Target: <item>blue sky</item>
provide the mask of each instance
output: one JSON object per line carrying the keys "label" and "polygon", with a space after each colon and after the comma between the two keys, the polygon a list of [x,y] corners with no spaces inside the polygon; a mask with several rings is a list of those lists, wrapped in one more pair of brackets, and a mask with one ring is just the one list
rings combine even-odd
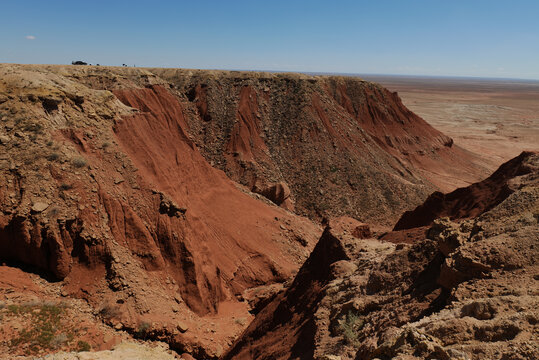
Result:
{"label": "blue sky", "polygon": [[447,0],[293,1],[180,0],[176,1],[105,1],[97,0],[75,1],[45,1],[3,0],[0,18],[0,62],[66,64],[78,59],[105,65],[163,66],[168,67],[326,72],[501,77],[539,79],[539,1]]}

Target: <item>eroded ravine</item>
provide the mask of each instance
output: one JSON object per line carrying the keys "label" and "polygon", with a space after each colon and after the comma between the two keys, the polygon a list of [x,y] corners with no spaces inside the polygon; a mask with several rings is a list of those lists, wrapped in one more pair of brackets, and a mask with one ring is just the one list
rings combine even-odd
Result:
{"label": "eroded ravine", "polygon": [[[274,296],[279,299],[320,238],[321,227],[314,221],[343,214],[372,222],[375,232],[392,223],[404,210],[419,205],[438,184],[430,175],[455,170],[479,178],[482,173],[449,139],[404,108],[397,96],[377,85],[356,79],[304,75],[123,68],[1,65],[0,86],[0,200],[0,260],[55,281],[59,296],[86,300],[97,320],[141,339],[166,341],[178,353],[186,352],[201,358],[216,358],[223,354],[253,319],[252,313],[266,314]],[[347,271],[348,248],[343,250],[346,256],[314,261],[324,273],[315,282],[304,281],[311,295],[296,293],[305,311],[293,307],[289,312],[303,329],[287,339],[291,343],[306,340],[294,353],[315,353],[316,341],[312,319],[321,289],[331,282],[333,272]],[[366,240],[364,266],[371,266],[395,246]],[[317,259],[333,254],[328,249],[323,255],[310,254]],[[287,291],[299,288],[297,280]],[[341,267],[328,270],[336,261]]]}

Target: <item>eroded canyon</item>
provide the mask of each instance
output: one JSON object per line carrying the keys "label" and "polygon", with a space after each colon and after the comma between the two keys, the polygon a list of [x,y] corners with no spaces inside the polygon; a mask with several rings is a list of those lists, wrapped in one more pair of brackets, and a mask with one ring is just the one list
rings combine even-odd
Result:
{"label": "eroded canyon", "polygon": [[[357,78],[245,72],[72,66],[0,65],[0,231],[2,348],[6,356],[42,356],[60,351],[108,350],[121,343],[125,352],[136,351],[138,345],[126,346],[127,341],[139,341],[148,358],[301,359],[433,358],[494,358],[519,359],[537,355],[537,318],[538,153],[524,152],[491,175],[481,156],[465,149],[405,107],[398,95],[377,84]],[[49,355],[58,359],[80,356],[73,352]],[[150,351],[152,341],[168,344]],[[103,352],[100,356],[127,356]]]}

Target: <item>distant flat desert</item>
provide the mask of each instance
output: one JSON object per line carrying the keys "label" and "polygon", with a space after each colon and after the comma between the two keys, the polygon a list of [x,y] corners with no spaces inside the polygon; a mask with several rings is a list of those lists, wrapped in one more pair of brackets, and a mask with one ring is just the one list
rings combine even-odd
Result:
{"label": "distant flat desert", "polygon": [[524,150],[539,150],[539,81],[462,78],[450,78],[362,75],[363,79],[380,83],[392,91],[397,91],[406,106],[439,130],[453,138],[456,144],[481,156],[486,167],[493,170],[506,161],[516,156]]}

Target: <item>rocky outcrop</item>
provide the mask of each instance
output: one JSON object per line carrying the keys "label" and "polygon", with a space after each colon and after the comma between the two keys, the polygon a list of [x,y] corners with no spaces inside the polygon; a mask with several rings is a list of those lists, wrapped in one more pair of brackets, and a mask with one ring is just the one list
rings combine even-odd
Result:
{"label": "rocky outcrop", "polygon": [[447,218],[438,220],[411,244],[394,244],[372,239],[360,240],[351,236],[354,226],[349,218],[330,222],[318,244],[290,287],[261,310],[247,329],[222,359],[375,359],[405,358],[410,359],[525,359],[539,357],[537,297],[539,293],[537,285],[539,224],[539,195],[538,156],[532,155],[525,160],[531,171],[515,179],[513,193],[496,206],[476,217],[455,224]]}
{"label": "rocky outcrop", "polygon": [[[325,298],[339,286],[345,286],[339,280],[358,271],[355,258],[362,253],[365,263],[375,262],[376,254],[386,253],[394,246],[379,243],[375,240],[360,241],[353,235],[360,223],[350,218],[338,218],[330,221],[315,248],[298,273],[294,281],[289,288],[264,307],[237,342],[232,347],[222,359],[286,359],[290,358],[313,359],[318,352],[321,323],[325,324],[325,331],[329,331],[328,317],[332,311],[323,304]],[[348,315],[345,310],[342,314],[333,314],[334,318]]]}
{"label": "rocky outcrop", "polygon": [[486,179],[482,181],[446,194],[435,192],[428,197],[426,201],[415,209],[404,213],[394,227],[394,230],[402,230],[429,225],[436,219],[442,217],[449,217],[453,220],[464,219],[477,216],[493,208],[504,200],[518,188],[518,178],[528,174],[537,172],[537,161],[538,153],[530,152],[523,152],[517,157],[501,165],[498,170]]}

